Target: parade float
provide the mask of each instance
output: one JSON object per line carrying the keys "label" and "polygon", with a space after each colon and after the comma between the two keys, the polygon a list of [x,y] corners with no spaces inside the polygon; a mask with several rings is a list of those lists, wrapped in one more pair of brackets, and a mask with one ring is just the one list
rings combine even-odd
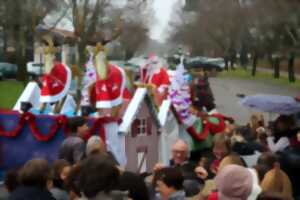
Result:
{"label": "parade float", "polygon": [[[175,71],[169,72],[166,66],[161,65],[160,58],[155,55],[150,55],[145,66],[141,66],[138,73],[139,81],[131,80],[130,76],[121,68],[109,62],[106,55],[105,43],[98,41],[88,48],[89,58],[85,66],[85,70],[80,87],[80,100],[76,99],[75,95],[79,88],[74,88],[74,75],[69,67],[64,63],[57,62],[54,55],[57,50],[49,37],[44,37],[47,45],[44,49],[45,57],[45,72],[41,79],[41,83],[29,82],[12,110],[0,110],[0,169],[2,173],[10,169],[21,167],[29,159],[42,156],[50,161],[57,159],[59,147],[64,138],[68,136],[69,132],[67,125],[68,118],[74,116],[83,116],[88,119],[89,135],[99,135],[105,141],[108,150],[112,152],[121,166],[136,172],[148,172],[152,170],[155,163],[160,162],[167,164],[170,157],[170,148],[173,142],[180,137],[184,139],[190,145],[191,150],[198,151],[211,147],[212,135],[221,132],[226,128],[225,117],[219,113],[205,114],[192,107],[191,87],[182,61]],[[135,85],[129,88],[129,83]]]}

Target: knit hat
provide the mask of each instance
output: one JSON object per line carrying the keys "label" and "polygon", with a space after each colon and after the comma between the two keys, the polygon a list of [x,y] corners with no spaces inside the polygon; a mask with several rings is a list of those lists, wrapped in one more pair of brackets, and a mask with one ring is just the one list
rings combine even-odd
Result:
{"label": "knit hat", "polygon": [[219,198],[221,200],[255,200],[261,191],[261,189],[258,182],[258,178],[256,174],[255,170],[236,165],[227,165],[218,173],[215,179],[216,185],[218,190]]}
{"label": "knit hat", "polygon": [[292,186],[291,182],[289,178],[285,172],[278,168],[273,168],[275,169],[272,169],[268,172],[265,175],[261,183],[262,190],[265,192],[270,192],[282,195],[284,197],[287,199],[293,199],[292,196],[293,192],[292,191]]}

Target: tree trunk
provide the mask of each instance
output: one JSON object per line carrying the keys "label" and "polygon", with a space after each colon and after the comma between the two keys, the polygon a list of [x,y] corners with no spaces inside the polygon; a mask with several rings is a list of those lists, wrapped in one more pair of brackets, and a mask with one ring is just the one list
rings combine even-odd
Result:
{"label": "tree trunk", "polygon": [[275,79],[279,79],[280,77],[280,61],[279,57],[276,57],[274,63],[274,77]]}
{"label": "tree trunk", "polygon": [[80,42],[77,47],[77,51],[78,57],[76,64],[78,66],[76,66],[79,72],[79,74],[77,82],[76,96],[76,100],[78,104],[78,106],[81,99],[81,90],[83,67],[86,62],[87,61],[86,56],[85,50],[86,46],[85,42]]}
{"label": "tree trunk", "polygon": [[295,82],[295,78],[294,65],[295,56],[294,52],[291,52],[289,56],[288,67],[288,72],[289,82]]}
{"label": "tree trunk", "polygon": [[253,57],[252,73],[252,76],[255,76],[256,74],[257,64],[258,58],[257,53],[255,50]]}
{"label": "tree trunk", "polygon": [[247,52],[245,48],[246,47],[242,47],[240,54],[240,63],[242,67],[246,70],[247,70],[248,59],[247,56]]}
{"label": "tree trunk", "polygon": [[7,50],[6,52],[7,48],[7,30],[5,26],[3,29],[3,57],[0,59],[3,59],[2,62],[7,62]]}
{"label": "tree trunk", "polygon": [[233,70],[234,72],[235,68],[234,67],[235,61],[232,57],[230,63],[230,65],[231,70]]}
{"label": "tree trunk", "polygon": [[27,43],[26,32],[27,31],[19,29],[17,33],[17,43],[15,47],[16,47],[16,63],[18,67],[17,72],[17,80],[22,81],[24,85],[26,85],[27,79],[26,62],[26,47]]}
{"label": "tree trunk", "polygon": [[224,57],[225,65],[225,70],[228,71],[229,69],[228,64],[228,60],[227,56]]}

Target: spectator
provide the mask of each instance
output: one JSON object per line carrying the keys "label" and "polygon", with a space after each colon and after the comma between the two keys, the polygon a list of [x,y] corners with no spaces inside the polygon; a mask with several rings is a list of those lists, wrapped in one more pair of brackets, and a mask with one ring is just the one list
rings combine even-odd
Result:
{"label": "spectator", "polygon": [[[236,165],[226,165],[223,169],[219,171],[215,179],[217,189],[217,199],[224,200],[231,200],[235,199],[244,200],[255,200],[261,192],[261,188],[260,188],[257,175],[255,170]],[[210,199],[213,195],[216,199],[216,194],[212,194],[208,199]]]}
{"label": "spectator", "polygon": [[80,164],[77,164],[72,167],[68,176],[66,180],[66,185],[68,189],[69,193],[69,196],[70,200],[86,200],[84,199],[86,198],[82,197],[79,184],[79,176],[81,168]]}
{"label": "spectator", "polygon": [[268,146],[271,151],[274,152],[281,152],[290,146],[290,138],[292,138],[295,133],[291,130],[293,129],[295,124],[293,118],[290,116],[279,116],[276,120],[274,126],[273,132],[273,136],[269,136],[267,139]]}
{"label": "spectator", "polygon": [[259,180],[262,181],[266,173],[275,167],[275,165],[278,165],[278,157],[274,154],[270,152],[266,152],[262,154],[261,154],[257,161],[257,163],[255,167],[256,171],[257,171],[259,176]]}
{"label": "spectator", "polygon": [[111,160],[104,156],[98,155],[93,155],[84,160],[81,166],[79,178],[79,184],[80,188],[83,193],[88,199],[99,200],[123,200],[128,199],[125,193],[115,189],[119,183],[120,172]]}
{"label": "spectator", "polygon": [[221,170],[228,165],[232,165],[232,164],[241,166],[246,167],[246,163],[245,162],[238,154],[232,153],[223,158],[221,162],[220,163],[218,170],[219,171]]}
{"label": "spectator", "polygon": [[284,172],[280,169],[279,165],[275,165],[275,167],[266,173],[261,183],[262,190],[265,192],[276,194],[280,197],[287,200],[291,200],[293,199],[292,195],[293,195],[292,191],[292,187],[290,179],[288,177],[285,172]]}
{"label": "spectator", "polygon": [[133,200],[149,200],[149,195],[147,187],[142,177],[132,172],[131,172],[126,171],[121,174],[118,188],[122,191],[129,191],[129,197]]}
{"label": "spectator", "polygon": [[11,193],[19,186],[18,175],[18,170],[11,170],[7,171],[7,172],[5,176],[4,183],[5,187],[9,193]]}
{"label": "spectator", "polygon": [[251,116],[249,125],[251,129],[251,136],[252,134],[251,138],[254,140],[257,139],[257,129],[261,127],[264,127],[265,123],[264,122],[264,118],[262,114],[255,114],[251,115]]}
{"label": "spectator", "polygon": [[98,154],[98,153],[107,155],[115,164],[115,165],[119,165],[118,161],[116,159],[113,154],[109,151],[107,151],[106,146],[101,137],[95,135],[91,137],[90,137],[87,143],[86,150],[86,154],[87,156],[91,155]]}
{"label": "spectator", "polygon": [[64,140],[59,150],[59,158],[67,160],[70,164],[73,164],[78,162],[84,157],[85,149],[85,144],[84,139],[86,136],[88,128],[86,120],[82,117],[72,117],[74,118],[70,118],[68,122],[68,126],[71,132],[71,135]]}
{"label": "spectator", "polygon": [[[234,153],[231,153],[231,154],[223,158],[219,166],[218,171],[222,170],[225,167],[229,165],[237,165],[241,166],[246,167],[245,163],[239,155]],[[216,186],[214,181],[210,179],[209,179],[205,181],[205,184],[202,190],[201,191],[200,196],[206,200],[209,195],[209,194],[215,190],[216,190]],[[207,171],[203,171],[203,168],[201,168],[197,167],[195,170],[198,176],[200,176],[200,178],[205,179],[208,177]]]}
{"label": "spectator", "polygon": [[258,144],[260,144],[262,152],[270,151],[269,150],[268,144],[267,140],[267,136],[268,137],[266,129],[262,127],[261,127],[257,129],[257,140]]}
{"label": "spectator", "polygon": [[21,184],[17,189],[13,191],[10,197],[10,200],[42,200],[40,199],[47,200],[55,200],[47,189],[47,181],[49,180],[50,170],[47,161],[43,159],[32,159],[26,163],[20,171],[19,177],[20,183]]}
{"label": "spectator", "polygon": [[66,161],[61,159],[54,162],[52,169],[52,183],[53,185],[50,191],[55,199],[58,200],[69,200],[69,198],[68,194],[66,190],[65,183],[67,177],[71,169],[71,168],[70,164]]}
{"label": "spectator", "polygon": [[5,200],[9,199],[10,194],[19,186],[18,175],[18,170],[13,169],[8,171],[7,171],[4,178],[4,186],[6,190],[1,191],[0,194],[0,200]]}
{"label": "spectator", "polygon": [[173,146],[172,147],[172,158],[170,162],[170,165],[173,166],[180,166],[188,162],[189,152],[188,145],[182,140],[177,140]]}
{"label": "spectator", "polygon": [[183,183],[184,179],[181,172],[178,168],[171,167],[167,167],[157,171],[156,178],[156,189],[158,193],[159,191],[159,199],[164,200],[184,200],[185,198],[185,193],[183,190]]}
{"label": "spectator", "polygon": [[[184,182],[183,185],[187,196],[189,197],[199,193],[200,190],[203,183],[201,179],[198,178],[194,170],[196,166],[188,160],[189,156],[189,152],[188,145],[182,140],[180,139],[176,141],[172,147],[172,157],[170,161],[170,166],[179,168],[184,178]],[[160,165],[162,164],[158,164],[154,166],[154,171],[156,171],[165,167],[166,166]]]}
{"label": "spectator", "polygon": [[294,147],[292,147],[287,149],[282,152],[281,151],[279,155],[280,168],[287,173],[292,183],[294,195],[295,196],[297,200],[300,199],[300,192],[299,188],[300,182],[300,148]]}
{"label": "spectator", "polygon": [[211,163],[210,167],[210,171],[214,174],[216,174],[220,163],[222,159],[226,156],[230,154],[231,150],[231,147],[230,140],[226,135],[222,134],[218,134],[214,136],[213,143],[213,153],[215,157],[215,160]]}

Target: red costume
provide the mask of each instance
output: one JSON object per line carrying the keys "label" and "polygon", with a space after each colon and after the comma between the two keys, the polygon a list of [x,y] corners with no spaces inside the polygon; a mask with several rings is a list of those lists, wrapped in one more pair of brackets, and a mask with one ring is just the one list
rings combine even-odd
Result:
{"label": "red costume", "polygon": [[43,76],[42,81],[41,97],[40,101],[44,103],[51,103],[56,102],[63,98],[67,93],[69,90],[71,83],[71,70],[63,64],[61,63],[55,63],[54,67],[52,68],[50,73]]}
{"label": "red costume", "polygon": [[109,64],[109,70],[107,79],[103,80],[100,80],[97,76],[97,79],[94,90],[96,99],[96,108],[111,108],[115,106],[117,106],[121,104],[123,100],[123,95],[126,82],[126,78],[125,73],[121,68],[111,64]]}

